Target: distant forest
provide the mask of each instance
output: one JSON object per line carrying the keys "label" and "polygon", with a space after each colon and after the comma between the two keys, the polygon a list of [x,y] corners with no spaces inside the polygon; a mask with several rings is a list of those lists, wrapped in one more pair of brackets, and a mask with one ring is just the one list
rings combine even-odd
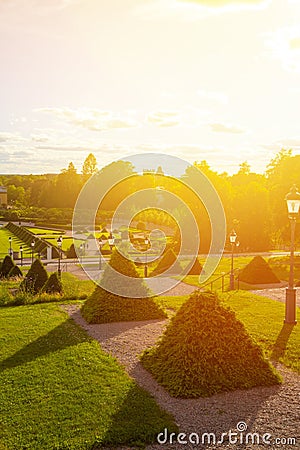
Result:
{"label": "distant forest", "polygon": [[[227,221],[228,233],[234,228],[238,235],[242,250],[256,251],[282,247],[288,244],[290,235],[285,196],[293,184],[300,186],[300,155],[293,155],[291,150],[282,149],[270,162],[264,174],[253,173],[247,162],[241,163],[238,172],[232,175],[216,172],[204,161],[194,163],[212,182],[222,201]],[[6,186],[8,192],[9,210],[0,210],[0,215],[6,219],[15,220],[25,218],[42,220],[54,223],[71,224],[72,213],[78,194],[87,180],[98,171],[96,157],[90,153],[83,163],[82,172],[78,173],[72,162],[58,174],[30,175],[0,175],[0,185]],[[100,205],[99,216],[103,223],[109,218],[119,202],[138,189],[153,187],[159,178],[159,185],[167,190],[176,192],[193,211],[202,234],[202,250],[209,248],[210,232],[209,219],[204,207],[195,202],[194,194],[185,189],[184,184],[163,176],[164,167],[151,169],[143,175],[138,175],[111,190]],[[117,161],[101,169],[102,176],[114,178],[116,172],[128,177],[135,174],[134,168],[129,162]],[[149,211],[147,215],[140,214],[138,219],[168,225],[174,222],[160,211]],[[187,180],[190,175],[188,169],[181,181]],[[296,231],[296,242],[300,242],[299,231]]]}

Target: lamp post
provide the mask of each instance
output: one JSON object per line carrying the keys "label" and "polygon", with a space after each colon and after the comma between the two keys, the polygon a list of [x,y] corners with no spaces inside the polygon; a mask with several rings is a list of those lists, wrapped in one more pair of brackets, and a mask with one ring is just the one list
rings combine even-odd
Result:
{"label": "lamp post", "polygon": [[12,257],[12,238],[13,237],[9,236],[9,243],[10,247],[9,252],[10,257]]}
{"label": "lamp post", "polygon": [[79,248],[80,250],[80,264],[82,264],[83,249],[83,244],[81,243]]}
{"label": "lamp post", "polygon": [[34,250],[35,243],[34,239],[31,243],[31,261],[33,264]]}
{"label": "lamp post", "polygon": [[23,248],[24,247],[20,246],[20,254],[21,266],[22,268],[23,262]]}
{"label": "lamp post", "polygon": [[232,230],[229,237],[231,245],[231,262],[230,281],[230,290],[234,290],[234,268],[233,263],[234,251],[234,247],[236,243],[237,235],[235,231],[236,230]]}
{"label": "lamp post", "polygon": [[101,237],[100,237],[98,241],[99,243],[100,254],[99,263],[99,270],[103,269],[102,268],[102,253],[101,253],[103,245],[103,241]]}
{"label": "lamp post", "polygon": [[61,254],[62,240],[62,236],[61,236],[57,239],[58,251],[58,276],[61,280]]}
{"label": "lamp post", "polygon": [[148,246],[150,241],[149,241],[148,237],[146,237],[144,242],[146,247],[145,260],[144,273],[144,277],[147,278],[148,274],[148,263],[147,256]]}
{"label": "lamp post", "polygon": [[294,286],[294,244],[295,236],[296,220],[299,212],[300,204],[300,194],[297,189],[296,185],[293,185],[288,193],[285,198],[286,202],[287,202],[288,216],[290,220],[291,228],[291,235],[290,258],[290,265],[289,282],[288,287],[286,290],[285,317],[284,322],[290,324],[297,324],[296,315],[296,290]]}
{"label": "lamp post", "polygon": [[111,253],[114,245],[114,238],[111,232],[110,235],[108,239],[108,242],[110,247]]}

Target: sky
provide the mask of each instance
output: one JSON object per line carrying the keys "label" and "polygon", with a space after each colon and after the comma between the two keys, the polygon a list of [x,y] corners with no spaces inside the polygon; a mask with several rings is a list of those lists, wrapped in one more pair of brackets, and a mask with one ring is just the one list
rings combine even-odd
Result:
{"label": "sky", "polygon": [[57,173],[72,161],[79,172],[87,155],[91,152],[96,156],[99,168],[115,160],[134,154],[158,152],[179,157],[189,162],[206,160],[213,170],[235,173],[242,162],[247,161],[253,171],[263,172],[270,161],[281,148],[291,148],[296,155],[300,151],[300,1],[294,0],[0,0],[0,51],[1,59],[0,82],[0,173]]}

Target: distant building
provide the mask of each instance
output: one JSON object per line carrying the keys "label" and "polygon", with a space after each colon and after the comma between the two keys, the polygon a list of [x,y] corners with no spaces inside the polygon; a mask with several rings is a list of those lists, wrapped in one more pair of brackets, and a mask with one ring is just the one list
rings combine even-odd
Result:
{"label": "distant building", "polygon": [[7,205],[7,191],[6,187],[2,186],[0,186],[0,205],[1,207],[5,207],[6,209]]}

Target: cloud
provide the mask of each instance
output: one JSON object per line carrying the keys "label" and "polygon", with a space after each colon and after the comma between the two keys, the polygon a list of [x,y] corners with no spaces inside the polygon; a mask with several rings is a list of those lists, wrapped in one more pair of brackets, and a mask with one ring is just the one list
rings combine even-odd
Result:
{"label": "cloud", "polygon": [[215,91],[208,91],[200,89],[200,90],[197,91],[197,95],[202,99],[212,101],[210,102],[214,102],[225,105],[228,103],[228,97],[226,93]]}
{"label": "cloud", "polygon": [[49,108],[41,108],[34,110],[37,112],[48,113],[52,114],[58,118],[67,122],[72,125],[78,126],[93,131],[105,131],[113,129],[125,129],[139,126],[138,122],[130,117],[131,113],[128,114],[114,113],[110,111],[84,108],[76,109],[47,107]]}
{"label": "cloud", "polygon": [[224,133],[241,134],[245,132],[245,130],[243,129],[232,125],[219,123],[211,123],[209,125],[212,131],[218,133]]}
{"label": "cloud", "polygon": [[268,150],[279,151],[284,148],[287,149],[300,150],[300,138],[283,138],[285,139],[281,139],[269,144],[263,144],[262,147]]}
{"label": "cloud", "polygon": [[156,111],[158,112],[153,112],[148,115],[147,120],[150,123],[156,125],[160,127],[169,127],[176,126],[180,124],[180,119],[179,112],[177,111]]}
{"label": "cloud", "polygon": [[195,21],[213,15],[251,10],[263,10],[271,4],[272,0],[152,0],[144,4],[140,4],[133,10],[133,14],[145,20],[169,19],[172,17],[179,20]]}
{"label": "cloud", "polygon": [[17,133],[4,132],[0,132],[0,144],[3,143],[16,143],[24,142],[26,139],[21,136]]}
{"label": "cloud", "polygon": [[285,27],[277,30],[273,32],[264,33],[265,43],[267,49],[272,58],[280,61],[284,70],[292,72],[300,73],[300,29],[298,25],[297,26]]}

